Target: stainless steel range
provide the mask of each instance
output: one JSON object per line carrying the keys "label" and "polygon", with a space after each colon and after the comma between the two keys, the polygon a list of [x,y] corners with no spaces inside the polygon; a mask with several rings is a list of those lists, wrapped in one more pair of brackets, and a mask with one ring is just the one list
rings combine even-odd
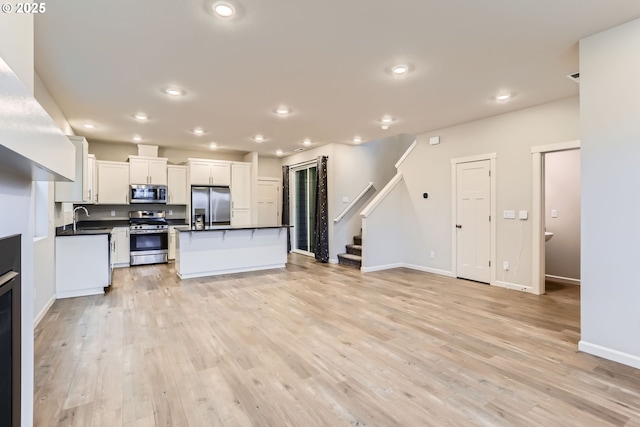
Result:
{"label": "stainless steel range", "polygon": [[168,263],[168,226],[165,217],[165,211],[129,211],[130,237],[130,265],[137,265],[161,263]]}

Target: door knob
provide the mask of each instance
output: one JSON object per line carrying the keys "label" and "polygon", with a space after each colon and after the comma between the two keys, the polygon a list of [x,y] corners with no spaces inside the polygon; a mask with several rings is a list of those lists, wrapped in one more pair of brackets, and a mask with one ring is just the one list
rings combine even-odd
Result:
{"label": "door knob", "polygon": [[462,227],[462,225],[458,224],[456,224],[456,228],[461,229]]}

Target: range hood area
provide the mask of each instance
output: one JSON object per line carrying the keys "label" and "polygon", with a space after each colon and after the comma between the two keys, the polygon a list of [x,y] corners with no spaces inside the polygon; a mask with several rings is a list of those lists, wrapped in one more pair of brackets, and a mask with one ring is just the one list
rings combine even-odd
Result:
{"label": "range hood area", "polygon": [[58,127],[52,119],[2,58],[0,56],[0,168],[11,173],[38,181],[71,181],[75,179],[75,147]]}

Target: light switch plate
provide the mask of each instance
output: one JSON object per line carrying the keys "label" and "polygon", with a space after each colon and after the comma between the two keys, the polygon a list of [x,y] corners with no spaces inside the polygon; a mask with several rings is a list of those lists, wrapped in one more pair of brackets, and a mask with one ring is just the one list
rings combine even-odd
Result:
{"label": "light switch plate", "polygon": [[519,219],[523,220],[527,220],[528,218],[528,211],[524,210],[520,210],[519,213]]}
{"label": "light switch plate", "polygon": [[429,144],[432,145],[436,145],[440,143],[440,138],[439,136],[429,137]]}
{"label": "light switch plate", "polygon": [[557,218],[558,216],[558,211],[554,209],[552,210],[551,211],[551,217],[553,218]]}
{"label": "light switch plate", "polygon": [[506,219],[515,219],[515,210],[504,210],[503,213],[503,218]]}
{"label": "light switch plate", "polygon": [[344,203],[348,203],[350,202],[349,197],[346,197],[346,196],[342,198],[342,202]]}

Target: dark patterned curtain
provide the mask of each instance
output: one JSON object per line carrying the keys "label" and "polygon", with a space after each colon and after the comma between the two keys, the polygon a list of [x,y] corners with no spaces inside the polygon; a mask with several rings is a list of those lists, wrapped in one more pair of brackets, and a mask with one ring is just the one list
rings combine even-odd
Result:
{"label": "dark patterned curtain", "polygon": [[[285,165],[282,168],[283,187],[282,196],[282,225],[290,225],[290,216],[289,199],[290,195],[289,188],[289,166]],[[290,252],[291,251],[291,247],[290,228],[287,228],[287,251]]]}
{"label": "dark patterned curtain", "polygon": [[329,261],[328,219],[328,205],[327,182],[327,170],[328,156],[319,156],[317,159],[317,174],[316,197],[315,230],[315,244],[314,253],[317,260],[325,263]]}

